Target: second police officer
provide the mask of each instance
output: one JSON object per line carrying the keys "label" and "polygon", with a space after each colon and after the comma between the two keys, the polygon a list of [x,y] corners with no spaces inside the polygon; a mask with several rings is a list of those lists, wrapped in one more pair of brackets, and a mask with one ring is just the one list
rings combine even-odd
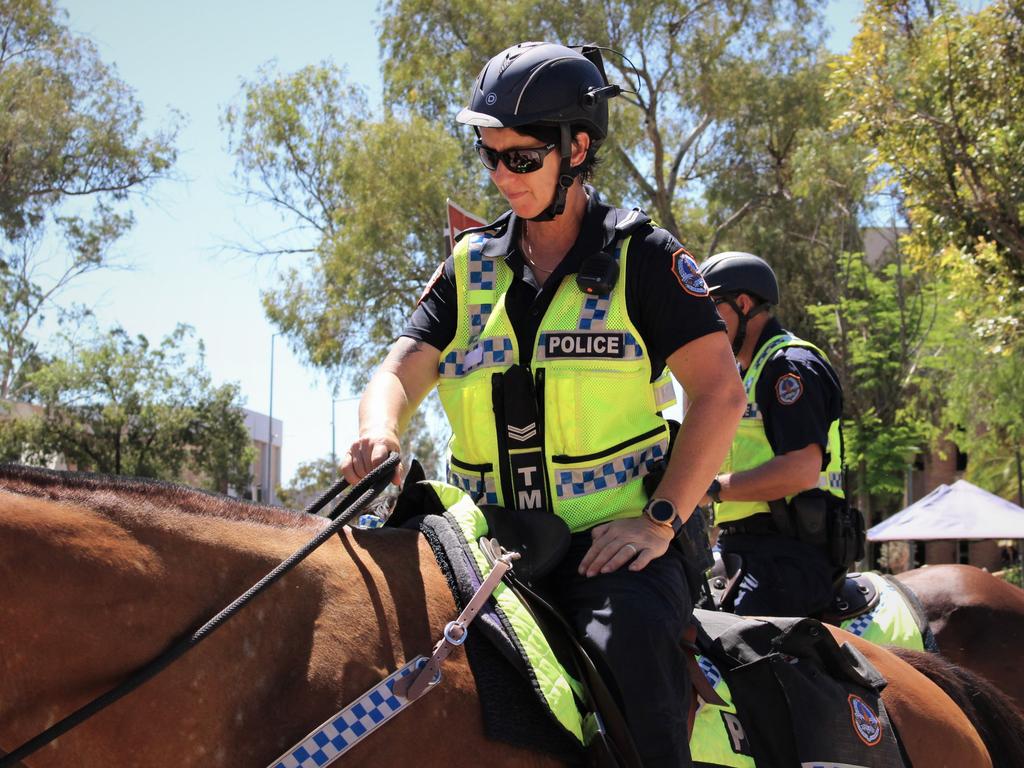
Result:
{"label": "second police officer", "polygon": [[844,577],[848,566],[862,555],[863,526],[858,514],[848,508],[845,497],[842,430],[842,391],[837,375],[822,350],[786,331],[770,310],[780,299],[777,277],[766,261],[748,252],[723,252],[701,263],[700,270],[726,324],[747,393],[747,407],[728,454],[704,501],[715,503],[715,522],[720,528],[719,546],[723,552],[741,555],[745,571],[730,609],[745,615],[805,616],[819,614],[828,608],[835,588]]}

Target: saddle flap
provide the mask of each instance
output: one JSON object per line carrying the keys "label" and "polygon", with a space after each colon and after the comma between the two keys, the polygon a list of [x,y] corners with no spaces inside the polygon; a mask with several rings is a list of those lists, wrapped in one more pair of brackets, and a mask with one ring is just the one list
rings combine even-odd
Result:
{"label": "saddle flap", "polygon": [[848,573],[842,585],[836,592],[828,609],[822,613],[822,621],[838,626],[844,621],[854,618],[863,614],[874,608],[879,603],[880,595],[877,588],[872,580],[864,574],[856,573]]}
{"label": "saddle flap", "polygon": [[496,539],[505,550],[520,553],[514,567],[517,578],[529,585],[534,584],[552,571],[564,557],[570,546],[570,532],[565,522],[558,516],[545,512],[533,510],[512,510],[494,505],[478,506],[487,521],[489,536]]}

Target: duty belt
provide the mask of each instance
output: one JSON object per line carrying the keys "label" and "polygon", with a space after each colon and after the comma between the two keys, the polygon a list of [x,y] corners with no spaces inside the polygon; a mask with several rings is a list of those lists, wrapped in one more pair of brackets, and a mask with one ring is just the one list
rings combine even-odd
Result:
{"label": "duty belt", "polygon": [[779,530],[772,519],[770,513],[759,513],[737,521],[728,522],[721,524],[721,531],[723,535],[753,535],[780,534]]}

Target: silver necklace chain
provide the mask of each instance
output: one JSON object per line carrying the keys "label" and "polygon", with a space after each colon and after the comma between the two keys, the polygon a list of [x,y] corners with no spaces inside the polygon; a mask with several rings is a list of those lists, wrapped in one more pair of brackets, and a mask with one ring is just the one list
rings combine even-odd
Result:
{"label": "silver necklace chain", "polygon": [[527,229],[527,222],[523,221],[523,256],[527,263],[534,269],[549,275],[553,273],[555,267],[547,268],[539,266],[531,257],[529,253],[532,249],[528,236]]}

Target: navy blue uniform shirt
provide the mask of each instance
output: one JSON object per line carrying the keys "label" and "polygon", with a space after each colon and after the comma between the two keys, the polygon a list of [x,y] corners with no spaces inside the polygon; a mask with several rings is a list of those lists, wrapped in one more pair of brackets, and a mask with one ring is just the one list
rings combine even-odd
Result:
{"label": "navy blue uniform shirt", "polygon": [[[677,240],[664,229],[645,223],[632,232],[626,274],[620,273],[619,280],[626,279],[627,312],[640,334],[651,358],[652,380],[664,370],[666,358],[686,344],[709,333],[726,329],[712,301],[688,272],[696,266]],[[611,241],[616,223],[631,212],[604,205],[593,188],[587,187],[589,200],[577,240],[543,287],[538,285],[519,251],[518,240],[522,221],[510,211],[493,223],[499,233],[484,246],[487,253],[505,259],[515,276],[504,301],[523,357],[532,353],[542,318],[563,278],[572,280],[586,257],[600,251]],[[457,317],[457,301],[453,258],[449,257],[425,291],[402,334],[442,350],[454,339]],[[685,281],[676,273],[683,270]],[[529,357],[518,362],[528,365]]]}
{"label": "navy blue uniform shirt", "polygon": [[[822,448],[823,470],[828,464],[827,446],[829,426],[842,414],[842,393],[838,378],[831,366],[812,350],[804,347],[787,347],[776,352],[765,365],[755,387],[755,400],[762,415],[766,436],[776,456],[817,444]],[[774,316],[765,326],[755,349],[760,350],[768,340],[785,331]]]}

